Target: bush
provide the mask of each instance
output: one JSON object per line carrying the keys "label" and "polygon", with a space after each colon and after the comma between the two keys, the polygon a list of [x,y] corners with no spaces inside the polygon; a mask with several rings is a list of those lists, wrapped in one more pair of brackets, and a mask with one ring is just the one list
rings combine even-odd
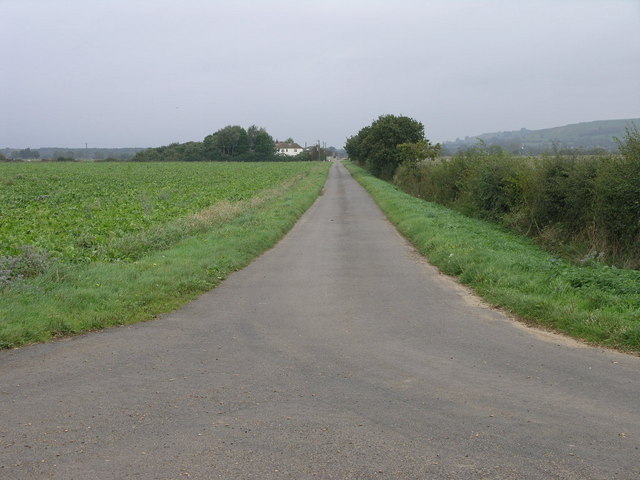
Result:
{"label": "bush", "polygon": [[501,151],[496,153],[482,155],[476,163],[467,178],[465,192],[461,198],[465,200],[461,205],[464,212],[492,221],[498,221],[517,207],[519,199],[515,179],[515,162]]}
{"label": "bush", "polygon": [[598,227],[598,239],[599,247],[615,257],[628,256],[629,252],[635,256],[629,264],[637,268],[640,264],[640,161],[624,157],[620,159],[612,160],[600,173],[596,180],[595,191],[595,222]]}
{"label": "bush", "polygon": [[543,243],[563,253],[571,251],[576,258],[597,258],[626,267],[640,268],[640,131],[633,125],[627,129],[625,139],[619,142],[621,155],[587,156],[547,156],[540,159],[530,159],[512,156],[499,148],[488,148],[483,144],[463,152],[458,152],[453,158],[422,162],[417,165],[401,165],[394,178],[396,184],[412,195],[453,208],[466,214],[496,222],[520,232],[535,236]]}
{"label": "bush", "polygon": [[48,253],[29,245],[22,247],[20,253],[15,256],[0,257],[0,289],[21,279],[33,277],[41,274],[47,271],[51,264],[51,259]]}

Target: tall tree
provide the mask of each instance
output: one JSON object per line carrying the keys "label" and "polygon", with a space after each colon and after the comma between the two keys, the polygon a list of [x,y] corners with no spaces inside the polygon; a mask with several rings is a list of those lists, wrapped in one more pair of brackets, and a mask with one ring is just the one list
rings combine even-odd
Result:
{"label": "tall tree", "polygon": [[205,149],[210,156],[215,157],[236,156],[249,150],[247,132],[240,126],[233,126],[229,125],[206,137],[203,142],[205,146]]}
{"label": "tall tree", "polygon": [[261,160],[271,160],[275,154],[275,144],[273,138],[267,132],[267,131],[261,128],[256,133],[254,139],[254,143],[253,150],[257,158]]}
{"label": "tall tree", "polygon": [[350,157],[362,164],[375,175],[384,179],[391,179],[400,163],[406,159],[406,149],[402,150],[397,147],[402,144],[417,144],[425,140],[423,124],[407,116],[382,115],[369,126],[365,127],[355,136],[348,139],[345,148]]}

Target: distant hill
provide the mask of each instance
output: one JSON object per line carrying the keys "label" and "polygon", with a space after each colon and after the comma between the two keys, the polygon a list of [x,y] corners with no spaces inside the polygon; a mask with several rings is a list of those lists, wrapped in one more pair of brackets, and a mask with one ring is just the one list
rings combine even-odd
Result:
{"label": "distant hill", "polygon": [[100,160],[110,158],[120,160],[126,160],[131,158],[139,151],[144,150],[141,148],[75,148],[53,147],[43,147],[32,149],[16,149],[8,148],[0,149],[0,151],[6,158],[21,159],[55,159],[62,157],[69,159],[86,160]]}
{"label": "distant hill", "polygon": [[497,145],[513,153],[538,154],[546,151],[576,149],[587,151],[601,150],[616,151],[617,145],[612,137],[623,138],[626,127],[633,123],[640,126],[640,118],[633,119],[607,120],[580,123],[557,127],[538,130],[529,130],[525,128],[515,131],[487,133],[476,136],[443,143],[444,150],[448,153],[454,153],[458,150],[468,148],[477,144],[479,138],[489,146]]}

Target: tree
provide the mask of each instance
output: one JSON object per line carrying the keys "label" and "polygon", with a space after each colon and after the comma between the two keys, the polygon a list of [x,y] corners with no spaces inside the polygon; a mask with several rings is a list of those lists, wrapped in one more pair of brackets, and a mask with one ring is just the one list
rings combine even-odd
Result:
{"label": "tree", "polygon": [[38,150],[32,150],[29,148],[24,148],[26,149],[16,150],[11,152],[11,158],[16,159],[37,159],[41,156]]}
{"label": "tree", "polygon": [[630,123],[625,129],[624,139],[622,140],[614,136],[614,140],[617,144],[620,152],[624,157],[630,161],[640,162],[640,131],[635,123]]}
{"label": "tree", "polygon": [[213,156],[223,155],[236,156],[247,152],[249,148],[249,143],[247,133],[242,126],[227,126],[211,135],[205,137],[203,142],[207,151]]}
{"label": "tree", "polygon": [[203,146],[202,142],[189,142],[182,144],[182,155],[180,159],[183,161],[201,161],[205,159],[204,155]]}
{"label": "tree", "polygon": [[364,166],[365,166],[366,156],[365,152],[366,148],[365,143],[370,130],[370,126],[365,126],[356,135],[348,138],[344,148],[350,159]]}
{"label": "tree", "polygon": [[261,131],[263,131],[263,129],[255,125],[251,125],[251,126],[247,128],[247,137],[249,145],[250,151],[254,151],[256,143],[256,139]]}
{"label": "tree", "polygon": [[354,137],[348,138],[345,148],[350,157],[367,168],[373,174],[381,178],[388,180],[392,178],[398,166],[406,159],[398,146],[404,144],[417,143],[421,141],[425,141],[423,124],[406,116],[382,115],[369,126],[364,128]]}
{"label": "tree", "polygon": [[253,125],[246,130],[242,127],[229,125],[205,137],[202,142],[175,143],[165,146],[143,150],[135,154],[132,161],[273,161],[275,156],[275,146],[272,138],[264,129]]}
{"label": "tree", "polygon": [[424,139],[414,143],[403,143],[397,146],[400,153],[401,163],[416,166],[419,162],[428,158],[435,159],[439,154],[441,150],[441,144],[432,145],[429,140]]}
{"label": "tree", "polygon": [[253,146],[253,151],[256,155],[257,159],[262,161],[269,160],[273,159],[275,152],[275,144],[273,138],[268,134],[266,130],[260,128],[255,135]]}

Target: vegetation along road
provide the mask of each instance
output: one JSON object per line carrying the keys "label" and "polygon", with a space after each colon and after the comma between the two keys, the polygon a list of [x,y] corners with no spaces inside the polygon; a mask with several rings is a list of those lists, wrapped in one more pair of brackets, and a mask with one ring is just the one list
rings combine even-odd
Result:
{"label": "vegetation along road", "polygon": [[370,198],[341,165],[333,165],[323,194],[278,246],[189,305],[152,322],[123,327],[56,342],[0,352],[0,478],[23,479],[187,478],[262,479],[336,478],[341,479],[640,479],[640,358],[592,347],[525,327],[488,308],[430,266],[399,236]]}

